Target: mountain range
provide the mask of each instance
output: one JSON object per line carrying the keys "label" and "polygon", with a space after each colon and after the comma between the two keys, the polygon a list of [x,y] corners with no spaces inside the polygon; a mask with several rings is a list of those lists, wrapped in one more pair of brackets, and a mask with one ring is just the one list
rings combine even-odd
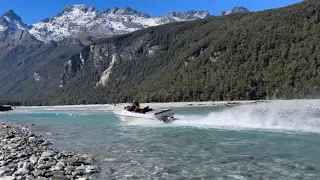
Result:
{"label": "mountain range", "polygon": [[129,8],[114,8],[100,12],[93,8],[77,5],[68,6],[56,16],[31,25],[24,24],[22,19],[11,10],[0,17],[0,100],[20,100],[25,105],[87,104],[129,102],[134,98],[144,102],[228,100],[248,100],[278,98],[320,98],[320,61],[319,57],[320,5],[319,0],[309,0],[285,7],[252,13],[241,7],[232,9],[215,17],[204,11],[189,11],[185,13],[172,13],[159,17],[152,17]]}
{"label": "mountain range", "polygon": [[128,7],[122,8],[113,8],[100,12],[94,7],[89,8],[84,5],[69,5],[54,17],[48,18],[34,24],[25,24],[20,16],[18,16],[12,9],[0,16],[0,99],[4,99],[26,101],[32,101],[40,98],[59,87],[59,85],[64,84],[65,70],[63,66],[71,57],[80,52],[80,50],[100,38],[129,33],[141,29],[162,24],[201,19],[212,17],[207,11],[188,11],[184,13],[172,12],[160,17],[152,17],[148,14],[142,13]]}
{"label": "mountain range", "polygon": [[73,56],[64,64],[60,88],[47,95],[40,104],[86,104],[130,102],[134,99],[138,99],[142,102],[204,101],[273,99],[320,98],[320,58],[319,54],[320,28],[320,2],[316,0],[308,0],[290,6],[253,13],[238,13],[230,15],[207,18],[188,22],[180,22],[142,29],[128,34],[99,39]]}
{"label": "mountain range", "polygon": [[[42,42],[56,41],[60,41],[66,38],[76,38],[81,40],[85,43],[89,43],[96,39],[106,37],[122,34],[129,33],[140,29],[164,24],[174,22],[189,21],[211,17],[208,11],[188,11],[183,13],[177,12],[171,12],[163,16],[153,17],[147,14],[139,12],[129,7],[108,9],[100,13],[94,6],[89,8],[84,5],[67,5],[64,10],[55,16],[50,18],[47,18],[35,24],[27,25],[23,23],[22,19],[11,10],[1,16],[0,21],[0,32],[3,32],[9,29],[19,30],[23,30],[27,31],[38,40]],[[233,14],[231,13],[250,12],[245,7],[235,7],[223,15]]]}

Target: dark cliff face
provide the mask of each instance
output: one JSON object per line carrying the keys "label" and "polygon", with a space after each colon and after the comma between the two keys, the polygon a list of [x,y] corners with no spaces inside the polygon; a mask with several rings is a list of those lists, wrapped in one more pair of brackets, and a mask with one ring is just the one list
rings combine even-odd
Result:
{"label": "dark cliff face", "polygon": [[[63,71],[61,75],[60,87],[62,87],[75,77],[85,66],[92,68],[91,70],[95,71],[100,74],[100,78],[99,82],[96,82],[97,87],[99,85],[105,86],[109,80],[109,76],[114,66],[118,64],[125,63],[130,61],[134,61],[134,59],[138,59],[140,55],[140,51],[143,45],[147,43],[149,39],[147,34],[142,34],[141,36],[131,37],[133,35],[125,35],[108,39],[101,39],[97,41],[91,45],[85,48],[78,54],[74,56],[68,61],[64,64]],[[123,41],[119,41],[118,38],[130,39],[130,43]]]}
{"label": "dark cliff face", "polygon": [[63,68],[63,70],[60,76],[60,87],[62,87],[74,77],[86,64],[89,58],[90,53],[90,49],[91,48],[87,47],[82,50],[81,50],[80,54],[75,55],[71,57],[68,61],[64,63]]}

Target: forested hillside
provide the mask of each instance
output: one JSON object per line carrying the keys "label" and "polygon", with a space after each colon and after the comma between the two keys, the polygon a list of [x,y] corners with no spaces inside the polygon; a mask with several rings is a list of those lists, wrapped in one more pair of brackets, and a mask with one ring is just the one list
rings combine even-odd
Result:
{"label": "forested hillside", "polygon": [[129,102],[135,98],[145,102],[182,101],[231,100],[282,98],[315,98],[320,96],[320,2],[316,0],[309,0],[288,7],[254,13],[237,14],[181,23],[174,23],[142,30],[130,34],[98,40],[90,47],[85,48],[81,54],[75,56],[65,65],[63,73],[63,87],[47,96],[39,102],[43,104],[72,104]]}
{"label": "forested hillside", "polygon": [[1,74],[0,79],[0,100],[14,100],[23,102],[26,101],[35,102],[42,98],[48,92],[55,88],[58,89],[59,83],[59,78],[62,66],[67,59],[78,52],[84,47],[79,40],[66,39],[60,42],[53,42],[45,44],[37,43],[29,43],[26,45],[19,45],[10,47],[6,49],[4,48],[0,49],[0,70]]}

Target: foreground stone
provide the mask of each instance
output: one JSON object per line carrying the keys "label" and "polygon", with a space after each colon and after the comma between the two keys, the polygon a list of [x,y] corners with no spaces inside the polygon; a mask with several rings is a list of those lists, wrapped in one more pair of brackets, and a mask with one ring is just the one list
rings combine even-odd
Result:
{"label": "foreground stone", "polygon": [[0,180],[20,180],[30,179],[28,180],[39,179],[67,180],[80,179],[90,179],[90,175],[100,172],[100,168],[91,164],[94,163],[94,159],[89,156],[74,155],[70,153],[67,154],[53,150],[49,146],[51,143],[42,139],[42,138],[33,134],[28,128],[5,121],[0,121]]}

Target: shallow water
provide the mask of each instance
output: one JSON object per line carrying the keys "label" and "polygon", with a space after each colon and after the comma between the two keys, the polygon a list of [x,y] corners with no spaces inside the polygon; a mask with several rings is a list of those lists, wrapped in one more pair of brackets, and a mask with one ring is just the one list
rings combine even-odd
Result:
{"label": "shallow water", "polygon": [[235,107],[185,108],[174,109],[176,116],[180,119],[172,124],[165,124],[154,121],[144,121],[125,123],[120,121],[109,111],[89,111],[82,110],[64,111],[51,108],[19,108],[13,111],[8,115],[0,115],[0,119],[10,120],[28,125],[35,124],[32,128],[36,133],[45,134],[45,137],[51,140],[56,148],[66,151],[73,151],[80,153],[92,154],[97,157],[99,166],[103,168],[102,173],[95,179],[230,179],[320,179],[320,109],[320,100],[312,101],[296,101],[268,103]]}

